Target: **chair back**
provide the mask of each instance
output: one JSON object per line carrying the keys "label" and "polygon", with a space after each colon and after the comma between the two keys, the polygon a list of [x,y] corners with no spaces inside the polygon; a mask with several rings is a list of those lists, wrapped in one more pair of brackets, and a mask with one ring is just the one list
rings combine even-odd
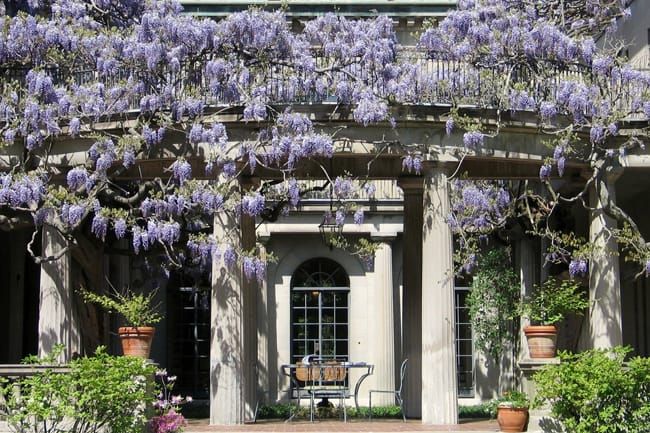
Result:
{"label": "chair back", "polygon": [[302,382],[311,382],[319,379],[320,373],[320,367],[312,367],[298,363],[298,366],[295,371],[296,379]]}
{"label": "chair back", "polygon": [[341,365],[340,363],[336,362],[328,362],[324,368],[323,375],[323,380],[327,382],[341,382],[345,380],[346,376],[346,368]]}
{"label": "chair back", "polygon": [[407,357],[402,363],[400,369],[400,382],[398,390],[401,393],[403,387],[405,374],[406,374],[406,370],[408,359]]}

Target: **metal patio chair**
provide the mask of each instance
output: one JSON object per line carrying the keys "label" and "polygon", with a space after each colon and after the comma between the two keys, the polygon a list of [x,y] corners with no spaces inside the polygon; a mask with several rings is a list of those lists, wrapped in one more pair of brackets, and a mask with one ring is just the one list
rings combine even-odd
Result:
{"label": "metal patio chair", "polygon": [[396,400],[400,407],[403,417],[403,421],[406,422],[406,417],[405,417],[403,401],[402,392],[406,370],[407,363],[408,359],[404,359],[401,365],[400,370],[400,382],[398,390],[369,390],[369,419],[372,420],[372,393],[387,393],[394,394]]}

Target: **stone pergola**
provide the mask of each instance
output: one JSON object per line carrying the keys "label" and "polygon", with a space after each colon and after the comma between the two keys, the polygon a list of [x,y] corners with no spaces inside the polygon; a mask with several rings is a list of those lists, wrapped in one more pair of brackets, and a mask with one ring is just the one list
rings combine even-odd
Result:
{"label": "stone pergola", "polygon": [[[541,143],[542,137],[525,116],[510,119],[510,126],[490,143],[480,155],[459,156],[462,133],[445,136],[441,115],[447,107],[415,107],[400,114],[397,131],[387,126],[362,127],[352,122],[343,114],[334,119],[320,114],[331,111],[331,106],[309,106],[312,118],[327,128],[341,128],[344,132],[338,135],[337,152],[333,160],[331,177],[347,172],[372,179],[396,179],[403,192],[403,235],[405,247],[403,253],[403,357],[409,359],[405,396],[407,417],[421,418],[423,424],[454,424],[458,420],[456,378],[453,262],[453,238],[445,219],[449,209],[448,174],[461,170],[471,178],[518,179],[537,179],[542,158],[548,151]],[[220,262],[214,262],[212,270],[211,339],[210,360],[211,381],[210,420],[212,424],[238,424],[251,417],[257,398],[258,329],[256,325],[259,285],[243,278],[241,270],[226,270]],[[58,261],[42,264],[39,334],[39,352],[46,353],[54,342],[66,341],[68,357],[81,348],[70,283],[71,257],[67,252]],[[590,298],[600,300],[590,312],[588,342],[591,347],[606,347],[622,343],[622,330],[618,260],[609,255],[596,257],[591,267]],[[221,214],[214,219],[215,235],[233,234],[244,250],[255,245],[255,221],[245,215],[236,221]],[[145,180],[160,176],[174,156],[172,134],[167,152],[154,159],[141,161],[119,178],[126,180]],[[617,245],[602,235],[616,223],[602,214],[599,197],[593,197],[589,229],[591,240],[613,253]],[[67,168],[85,159],[85,142],[67,140],[53,144],[51,157],[60,164],[62,178]],[[403,173],[400,153],[394,150],[376,151],[390,142],[423,151],[424,163],[422,174]],[[521,241],[517,249],[524,293],[532,288],[531,268],[538,267],[532,244]],[[237,113],[219,114],[219,119],[228,127],[230,140],[235,142],[255,127],[238,121]],[[379,239],[382,243],[374,260],[385,269],[387,281],[392,281],[390,240]],[[46,229],[43,233],[43,253],[52,256],[66,245],[64,241]],[[239,181],[240,189],[252,188],[260,179],[273,179],[279,174],[260,169]],[[322,172],[316,163],[306,162],[298,168],[297,178],[319,178]],[[627,157],[623,164],[639,168],[650,167],[647,157]],[[568,164],[568,178],[577,178],[585,167]],[[1,149],[0,161],[13,158],[11,150]],[[392,323],[385,323],[378,335],[390,333]],[[386,387],[394,384],[388,371],[383,372]],[[388,343],[380,349],[389,355],[394,349]],[[379,302],[377,309],[394,308]],[[612,175],[608,185],[613,186],[617,176]],[[394,364],[388,364],[385,369],[395,368]]]}

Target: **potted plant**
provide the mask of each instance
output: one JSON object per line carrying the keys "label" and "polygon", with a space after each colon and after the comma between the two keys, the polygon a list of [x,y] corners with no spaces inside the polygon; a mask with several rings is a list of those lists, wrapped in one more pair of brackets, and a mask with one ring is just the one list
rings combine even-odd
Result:
{"label": "potted plant", "polygon": [[540,286],[535,286],[532,294],[524,299],[521,304],[521,315],[530,319],[531,325],[525,327],[524,332],[527,338],[530,356],[532,358],[555,358],[556,351],[557,331],[556,324],[570,314],[580,314],[589,306],[589,302],[582,291],[580,283],[574,280],[558,280],[554,278],[549,278]]}
{"label": "potted plant", "polygon": [[503,394],[504,395],[495,401],[497,416],[497,421],[501,432],[522,432],[526,431],[529,414],[529,409],[530,403],[526,394],[518,391],[510,391]]}
{"label": "potted plant", "polygon": [[136,293],[127,288],[121,292],[114,289],[110,296],[97,294],[86,290],[81,291],[84,300],[98,304],[110,312],[116,312],[124,318],[126,326],[119,327],[118,331],[121,341],[124,355],[145,358],[149,357],[152,342],[155,330],[153,326],[163,318],[158,312],[158,305],[153,305],[153,301],[156,291],[152,291],[147,294]]}

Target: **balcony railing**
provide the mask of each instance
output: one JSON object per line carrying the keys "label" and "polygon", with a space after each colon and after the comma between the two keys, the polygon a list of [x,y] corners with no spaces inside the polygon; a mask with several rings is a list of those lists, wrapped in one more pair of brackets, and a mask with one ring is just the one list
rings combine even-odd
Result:
{"label": "balcony railing", "polygon": [[[416,105],[462,105],[486,107],[495,107],[504,97],[502,87],[507,76],[511,85],[526,91],[537,103],[547,100],[554,100],[563,81],[591,82],[593,78],[589,68],[578,65],[560,69],[549,65],[544,70],[544,74],[532,74],[528,68],[502,66],[491,68],[478,68],[463,62],[433,59],[411,55],[402,57],[400,62],[406,62],[416,66],[409,77],[409,82],[415,91],[401,96],[385,88],[385,81],[378,79],[383,72],[371,64],[355,63],[329,72],[335,81],[351,74],[370,88],[378,95],[391,97],[400,103]],[[144,87],[144,92],[133,93],[126,98],[127,110],[140,110],[141,95],[166,93],[174,100],[190,97],[197,99],[207,106],[244,105],[250,96],[249,92],[252,88],[263,89],[265,102],[272,104],[293,104],[334,103],[339,101],[330,88],[324,92],[318,92],[315,83],[303,89],[295,84],[304,82],[305,73],[296,68],[286,65],[273,65],[255,74],[256,83],[241,91],[228,93],[222,89],[215,89],[214,82],[210,82],[205,70],[208,60],[185,62],[178,71],[165,70],[153,72],[143,69],[122,69],[111,75],[101,75],[92,68],[71,70],[52,68],[44,70],[52,77],[55,86],[88,86],[99,82],[103,84],[106,91],[129,80]],[[28,67],[0,68],[0,76],[5,86],[17,84],[24,87]],[[609,83],[610,91],[617,92],[616,109],[628,112],[632,100],[631,89],[620,83]],[[332,59],[316,56],[316,64],[320,67],[332,64]]]}

